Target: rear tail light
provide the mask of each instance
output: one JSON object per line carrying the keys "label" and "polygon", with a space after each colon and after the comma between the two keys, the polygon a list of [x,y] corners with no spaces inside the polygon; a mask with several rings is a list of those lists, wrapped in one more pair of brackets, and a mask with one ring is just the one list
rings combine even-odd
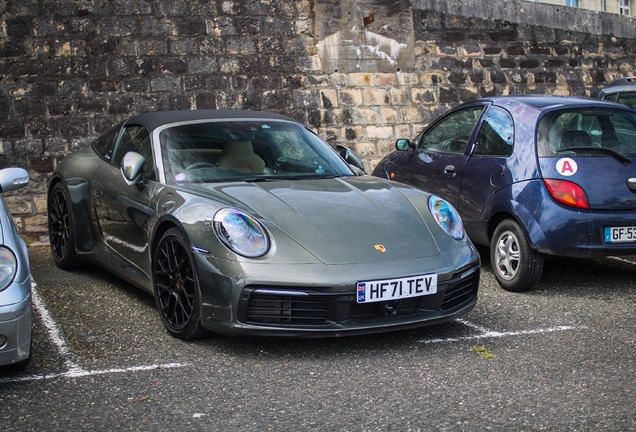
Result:
{"label": "rear tail light", "polygon": [[584,209],[589,209],[589,204],[587,196],[583,189],[580,186],[573,182],[564,180],[548,179],[543,179],[546,187],[552,197],[560,203],[567,206]]}

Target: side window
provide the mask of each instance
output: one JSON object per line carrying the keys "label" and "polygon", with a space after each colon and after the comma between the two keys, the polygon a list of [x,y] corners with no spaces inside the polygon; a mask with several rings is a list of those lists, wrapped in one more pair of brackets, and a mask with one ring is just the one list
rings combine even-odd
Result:
{"label": "side window", "polygon": [[618,96],[618,94],[610,94],[612,95],[608,95],[603,99],[605,100],[615,102],[617,102]]}
{"label": "side window", "polygon": [[419,148],[423,150],[441,153],[456,154],[464,154],[467,144],[475,125],[483,111],[484,106],[479,106],[471,107],[454,113],[448,116],[427,130],[422,137],[419,144]]}
{"label": "side window", "polygon": [[487,114],[483,122],[476,140],[476,145],[473,154],[476,155],[501,156],[508,156],[512,154],[514,138],[514,126],[512,116],[505,110],[498,107],[492,107]]}
{"label": "side window", "polygon": [[626,105],[632,108],[636,108],[636,92],[634,93],[621,93],[618,98],[617,101],[622,104]]}
{"label": "side window", "polygon": [[108,161],[110,161],[112,157],[113,149],[116,140],[119,135],[121,128],[122,124],[121,123],[110,130],[95,140],[92,144],[93,149],[99,156]]}
{"label": "side window", "polygon": [[123,157],[127,152],[132,151],[139,153],[146,159],[145,168],[145,175],[147,178],[154,179],[154,167],[151,147],[150,136],[147,130],[141,126],[126,126],[123,132],[120,140],[116,147],[114,156],[112,162],[115,166],[119,166]]}

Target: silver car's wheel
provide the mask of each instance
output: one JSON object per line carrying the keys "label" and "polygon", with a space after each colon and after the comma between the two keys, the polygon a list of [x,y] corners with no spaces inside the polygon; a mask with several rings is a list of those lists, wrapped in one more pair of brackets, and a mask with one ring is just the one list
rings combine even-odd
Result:
{"label": "silver car's wheel", "polygon": [[65,269],[71,269],[76,268],[79,264],[79,260],[75,248],[75,237],[73,215],[70,206],[70,199],[65,186],[61,183],[57,183],[52,189],[48,198],[48,220],[49,236],[52,255],[58,267]]}
{"label": "silver car's wheel", "polygon": [[199,283],[189,245],[185,235],[179,230],[174,228],[167,231],[162,237],[155,252],[153,262],[153,280],[156,305],[162,320],[168,331],[174,336],[181,339],[195,339],[204,336],[206,332],[201,323]]}
{"label": "silver car's wheel", "polygon": [[516,292],[529,290],[537,284],[543,269],[543,256],[531,248],[524,231],[517,222],[508,219],[501,222],[495,230],[491,243],[491,264],[495,277],[500,285],[506,290]]}

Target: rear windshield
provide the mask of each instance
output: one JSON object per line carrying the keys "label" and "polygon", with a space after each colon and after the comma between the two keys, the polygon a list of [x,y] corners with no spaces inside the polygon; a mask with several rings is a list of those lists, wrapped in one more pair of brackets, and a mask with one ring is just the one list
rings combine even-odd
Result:
{"label": "rear windshield", "polygon": [[590,108],[592,109],[576,109],[556,111],[545,115],[540,122],[537,134],[538,157],[562,156],[566,155],[587,156],[601,156],[605,150],[619,152],[628,156],[636,155],[636,114],[628,111],[609,109]]}

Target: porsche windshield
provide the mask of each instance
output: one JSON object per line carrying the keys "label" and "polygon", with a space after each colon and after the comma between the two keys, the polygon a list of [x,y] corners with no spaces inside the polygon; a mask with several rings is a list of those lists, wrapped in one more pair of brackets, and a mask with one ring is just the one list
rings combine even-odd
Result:
{"label": "porsche windshield", "polygon": [[248,121],[214,121],[183,124],[165,129],[160,133],[160,142],[167,183],[211,182],[300,178],[319,178],[354,175],[346,163],[320,138],[302,126],[291,122],[266,120],[252,120]]}

